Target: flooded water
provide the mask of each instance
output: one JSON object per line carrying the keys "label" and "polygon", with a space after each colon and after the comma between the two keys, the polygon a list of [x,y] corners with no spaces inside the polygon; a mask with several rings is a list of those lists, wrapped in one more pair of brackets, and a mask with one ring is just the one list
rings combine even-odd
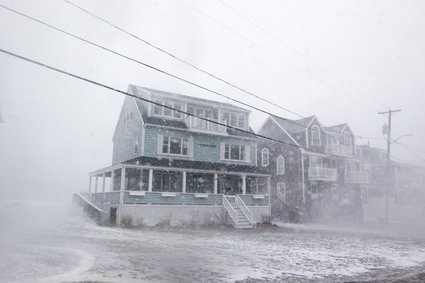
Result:
{"label": "flooded water", "polygon": [[313,281],[318,282],[373,280],[392,280],[421,271],[425,262],[425,243],[419,240],[391,237],[360,231],[341,232],[333,229],[297,229],[297,225],[282,228],[270,227],[258,230],[242,231],[222,227],[205,229],[195,228],[188,229],[174,228],[160,230],[151,228],[131,229],[98,226],[86,218],[79,209],[68,202],[32,202],[4,202],[1,211],[2,217],[0,271],[0,282],[81,282],[86,281],[109,282],[218,282],[283,280],[297,282]]}

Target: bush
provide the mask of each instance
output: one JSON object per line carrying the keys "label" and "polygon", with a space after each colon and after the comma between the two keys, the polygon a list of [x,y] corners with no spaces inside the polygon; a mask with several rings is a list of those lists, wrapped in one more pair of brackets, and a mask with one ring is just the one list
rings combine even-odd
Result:
{"label": "bush", "polygon": [[123,227],[127,228],[133,225],[133,217],[129,215],[124,215],[123,217],[122,215],[121,223]]}

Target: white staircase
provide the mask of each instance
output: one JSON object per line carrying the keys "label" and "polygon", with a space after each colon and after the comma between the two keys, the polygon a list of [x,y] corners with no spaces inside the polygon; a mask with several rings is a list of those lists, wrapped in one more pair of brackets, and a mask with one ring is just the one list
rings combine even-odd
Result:
{"label": "white staircase", "polygon": [[245,204],[239,196],[231,196],[223,195],[223,205],[232,220],[234,227],[238,229],[248,229],[253,228],[254,223],[252,213]]}

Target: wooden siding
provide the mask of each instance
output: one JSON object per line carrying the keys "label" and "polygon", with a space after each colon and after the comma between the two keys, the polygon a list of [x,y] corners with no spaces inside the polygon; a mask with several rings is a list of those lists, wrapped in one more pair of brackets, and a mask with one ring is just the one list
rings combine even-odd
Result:
{"label": "wooden siding", "polygon": [[[134,100],[134,98],[127,97],[124,102],[123,106],[118,122],[114,136],[113,141],[113,156],[112,161],[113,165],[120,163],[138,156],[140,156],[142,144],[143,134],[144,129],[142,121]],[[127,121],[123,121],[126,114],[126,109],[128,109],[133,113],[132,118]],[[134,145],[137,138],[138,140],[138,151],[136,154],[134,151]]]}

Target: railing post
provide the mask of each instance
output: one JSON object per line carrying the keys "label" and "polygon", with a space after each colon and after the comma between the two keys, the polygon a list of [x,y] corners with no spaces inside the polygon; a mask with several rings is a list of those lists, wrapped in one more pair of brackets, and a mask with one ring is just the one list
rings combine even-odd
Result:
{"label": "railing post", "polygon": [[150,192],[152,192],[153,182],[153,169],[151,168],[150,167],[149,172],[148,188],[149,193]]}
{"label": "railing post", "polygon": [[122,204],[124,203],[124,199],[125,183],[126,185],[125,179],[126,171],[126,167],[123,166],[121,169],[121,175],[120,192],[120,204]]}
{"label": "railing post", "polygon": [[245,195],[246,193],[246,175],[242,175],[242,195]]}
{"label": "railing post", "polygon": [[114,190],[114,184],[115,180],[114,182],[115,174],[113,169],[111,172],[110,190],[112,193]]}

